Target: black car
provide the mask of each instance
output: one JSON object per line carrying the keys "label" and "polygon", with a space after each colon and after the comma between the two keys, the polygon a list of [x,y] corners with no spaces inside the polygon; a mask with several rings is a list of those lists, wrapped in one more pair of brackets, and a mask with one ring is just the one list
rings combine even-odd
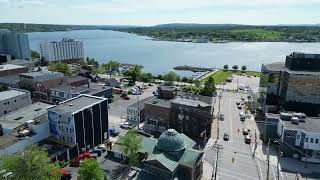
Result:
{"label": "black car", "polygon": [[109,132],[111,136],[115,136],[119,135],[119,131],[115,128],[111,128],[110,127]]}
{"label": "black car", "polygon": [[224,133],[223,139],[224,141],[228,141],[229,139],[229,134],[228,133]]}

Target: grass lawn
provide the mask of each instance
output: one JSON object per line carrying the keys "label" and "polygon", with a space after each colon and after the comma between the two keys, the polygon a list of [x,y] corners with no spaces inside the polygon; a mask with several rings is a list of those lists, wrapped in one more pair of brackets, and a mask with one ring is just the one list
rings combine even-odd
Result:
{"label": "grass lawn", "polygon": [[[234,74],[240,75],[241,74],[245,74],[247,76],[260,76],[260,72],[254,71],[248,71],[244,72],[240,71],[226,70],[218,70],[218,71],[211,75],[211,77],[213,77],[215,81],[215,84],[219,84],[221,83],[230,77]],[[205,82],[209,77],[206,78],[201,81],[201,82]]]}

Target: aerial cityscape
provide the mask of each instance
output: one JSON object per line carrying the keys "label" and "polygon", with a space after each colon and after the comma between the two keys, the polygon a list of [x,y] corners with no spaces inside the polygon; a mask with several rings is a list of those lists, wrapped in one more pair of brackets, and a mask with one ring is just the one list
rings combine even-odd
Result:
{"label": "aerial cityscape", "polygon": [[272,0],[247,2],[234,0],[210,1],[181,0],[93,1],[0,0],[0,180],[37,180],[42,179],[83,180],[285,180],[320,179],[320,17],[317,9],[320,5],[319,1],[305,2],[294,0],[276,1]]}

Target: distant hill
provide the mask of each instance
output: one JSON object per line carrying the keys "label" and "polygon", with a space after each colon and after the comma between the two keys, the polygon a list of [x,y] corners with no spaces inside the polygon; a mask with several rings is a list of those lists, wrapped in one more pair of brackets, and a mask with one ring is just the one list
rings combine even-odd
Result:
{"label": "distant hill", "polygon": [[0,23],[0,29],[8,29],[12,31],[21,32],[43,32],[60,31],[79,30],[89,30],[100,29],[105,30],[114,29],[133,28],[137,27],[139,26],[121,25],[66,25],[46,24],[35,24],[15,23]]}
{"label": "distant hill", "polygon": [[183,29],[200,28],[213,28],[230,27],[240,27],[251,26],[249,25],[231,24],[206,24],[188,23],[172,23],[170,24],[161,24],[150,27],[153,28],[165,28],[169,29],[172,28]]}

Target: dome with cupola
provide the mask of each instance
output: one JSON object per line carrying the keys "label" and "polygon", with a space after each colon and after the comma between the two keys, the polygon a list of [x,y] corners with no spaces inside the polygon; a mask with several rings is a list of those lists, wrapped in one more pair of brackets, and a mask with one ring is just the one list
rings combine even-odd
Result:
{"label": "dome with cupola", "polygon": [[158,140],[157,144],[157,148],[162,151],[167,152],[177,152],[183,150],[185,147],[184,141],[182,137],[180,137],[180,135],[176,130],[172,129],[169,129],[167,130],[161,134]]}

